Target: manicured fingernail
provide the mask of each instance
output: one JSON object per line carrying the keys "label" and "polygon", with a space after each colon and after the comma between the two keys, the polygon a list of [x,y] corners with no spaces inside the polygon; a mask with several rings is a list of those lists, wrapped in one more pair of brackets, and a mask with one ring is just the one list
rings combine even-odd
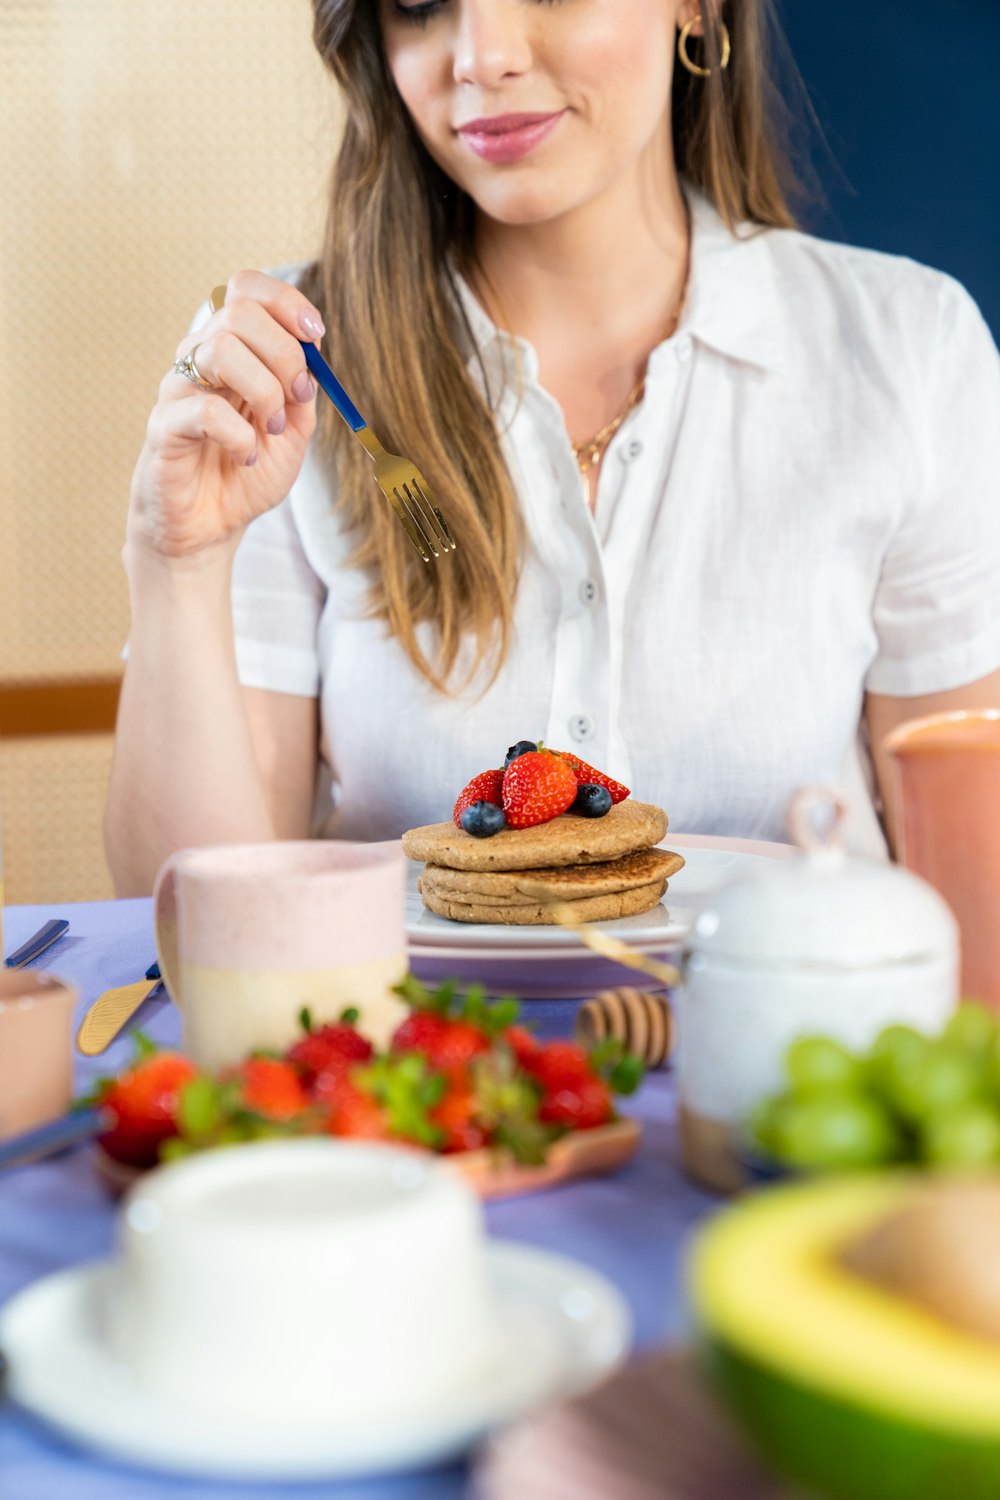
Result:
{"label": "manicured fingernail", "polygon": [[245,461],[245,466],[252,466],[256,464],[258,455],[256,448],[247,458]]}
{"label": "manicured fingernail", "polygon": [[284,407],[268,419],[266,425],[268,433],[275,436],[279,435],[284,431],[286,424],[286,416]]}
{"label": "manicured fingernail", "polygon": [[292,385],[291,392],[298,402],[305,403],[313,399],[315,388],[312,380],[307,372],[303,371],[296,378]]}
{"label": "manicured fingernail", "polygon": [[325,331],[325,326],[321,318],[313,312],[302,312],[299,319],[302,330],[312,339],[320,339]]}

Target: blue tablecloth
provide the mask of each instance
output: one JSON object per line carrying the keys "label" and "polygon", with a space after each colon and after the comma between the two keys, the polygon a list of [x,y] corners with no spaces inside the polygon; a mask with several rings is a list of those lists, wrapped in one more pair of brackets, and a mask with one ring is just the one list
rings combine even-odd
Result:
{"label": "blue tablecloth", "polygon": [[[606,1274],[623,1290],[632,1308],[637,1349],[654,1345],[683,1334],[682,1260],[691,1229],[717,1202],[689,1185],[680,1173],[673,1124],[673,1090],[668,1074],[649,1078],[627,1108],[645,1123],[643,1144],[635,1161],[616,1175],[488,1206],[489,1233],[570,1255]],[[171,1500],[234,1500],[250,1491],[264,1500],[320,1495],[340,1500],[456,1500],[472,1493],[467,1465],[391,1479],[349,1483],[250,1486],[169,1477],[117,1465],[84,1452],[8,1405],[0,1408],[0,1497],[4,1500]],[[92,1172],[86,1147],[0,1177],[0,1304],[38,1278],[59,1269],[111,1254],[114,1209]],[[150,902],[135,900],[59,908],[21,907],[5,911],[5,946],[9,952],[52,915],[68,916],[71,929],[37,964],[74,982],[80,989],[80,1014],[105,988],[139,980],[154,956]],[[153,999],[144,1006],[136,1022],[158,1042],[177,1040],[180,1020],[169,1002]],[[527,1002],[525,1009],[542,1034],[571,1034],[574,1002]],[[78,1059],[77,1079],[81,1092],[96,1074],[118,1071],[131,1058],[132,1043],[120,1037],[101,1059]]]}

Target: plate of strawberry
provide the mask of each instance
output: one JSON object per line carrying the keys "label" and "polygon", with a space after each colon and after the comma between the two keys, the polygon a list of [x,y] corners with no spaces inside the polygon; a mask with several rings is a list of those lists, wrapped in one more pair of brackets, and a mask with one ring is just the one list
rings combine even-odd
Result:
{"label": "plate of strawberry", "polygon": [[256,1052],[222,1072],[208,1073],[179,1052],[158,1049],[138,1035],[134,1062],[119,1076],[101,1080],[82,1103],[99,1106],[104,1121],[95,1156],[101,1177],[113,1191],[124,1190],[144,1169],[193,1153],[248,1142],[311,1135],[384,1141],[447,1156],[486,1199],[535,1191],[578,1176],[615,1170],[629,1160],[639,1145],[640,1125],[616,1112],[616,1099],[635,1090],[642,1076],[642,1065],[613,1040],[588,1049],[572,1041],[539,1041],[520,1019],[518,1002],[511,998],[491,1003],[480,985],[461,991],[450,981],[431,989],[409,974],[397,990],[411,1008],[382,1054],[356,1029],[357,1013],[348,1009],[337,1022],[315,1028],[307,1011],[300,1016],[302,1032],[283,1052]]}

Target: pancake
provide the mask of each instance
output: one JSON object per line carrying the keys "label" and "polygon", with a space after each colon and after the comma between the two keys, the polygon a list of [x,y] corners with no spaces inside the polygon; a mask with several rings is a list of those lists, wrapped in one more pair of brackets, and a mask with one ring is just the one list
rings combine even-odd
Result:
{"label": "pancake", "polygon": [[402,849],[413,860],[457,870],[480,872],[513,871],[604,863],[657,844],[667,832],[667,814],[657,806],[628,799],[612,807],[602,819],[590,819],[567,813],[535,827],[520,830],[506,829],[493,836],[481,839],[470,836],[451,821],[415,828],[403,834]]}
{"label": "pancake", "polygon": [[477,872],[451,869],[428,863],[419,878],[420,891],[434,891],[440,899],[448,898],[475,904],[490,903],[501,905],[537,904],[540,899],[574,900],[623,891],[668,878],[684,865],[681,855],[658,849],[644,849],[615,860],[595,864],[546,867],[525,871]]}
{"label": "pancake", "polygon": [[[460,922],[502,925],[556,925],[547,904],[494,905],[461,901],[424,890],[420,892],[425,906],[437,915]],[[666,888],[665,880],[660,880],[629,890],[585,898],[567,903],[581,921],[589,922],[609,920],[645,912],[657,906]]]}

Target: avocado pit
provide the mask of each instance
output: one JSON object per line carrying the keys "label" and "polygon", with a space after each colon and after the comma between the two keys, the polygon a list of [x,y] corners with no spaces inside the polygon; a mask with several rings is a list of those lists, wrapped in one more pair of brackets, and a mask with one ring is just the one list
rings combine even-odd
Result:
{"label": "avocado pit", "polygon": [[933,1181],[920,1196],[887,1214],[846,1247],[839,1258],[842,1266],[879,1289],[919,1307],[953,1327],[992,1341],[1000,1341],[1000,1179]]}

